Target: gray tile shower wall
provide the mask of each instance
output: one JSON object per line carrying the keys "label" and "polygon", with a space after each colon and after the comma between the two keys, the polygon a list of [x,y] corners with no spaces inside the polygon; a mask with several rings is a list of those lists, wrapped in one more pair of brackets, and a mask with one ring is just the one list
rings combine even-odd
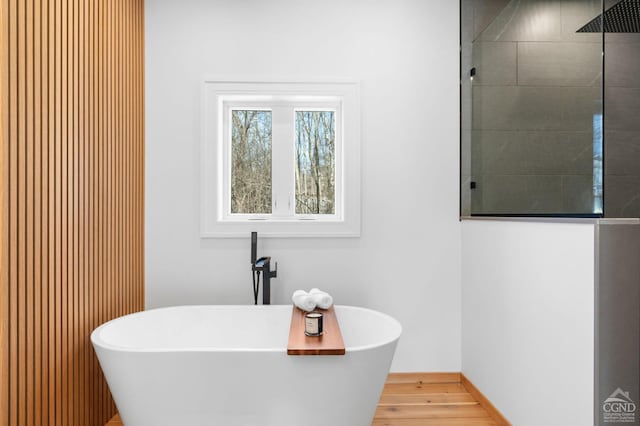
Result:
{"label": "gray tile shower wall", "polygon": [[640,34],[618,34],[606,33],[605,38],[605,156],[604,181],[605,213],[606,217],[640,217],[640,38]]}
{"label": "gray tile shower wall", "polygon": [[605,91],[606,113],[606,127],[608,131],[640,131],[640,84],[636,83],[638,87],[621,87],[607,86]]}
{"label": "gray tile shower wall", "polygon": [[[471,191],[471,212],[475,214],[544,213],[579,214],[593,211],[594,117],[602,113],[602,74],[601,36],[597,34],[575,34],[576,30],[600,13],[600,1],[512,0],[498,11],[496,2],[476,1],[476,16],[484,23],[474,25],[474,29],[484,26],[472,45],[472,66],[478,70],[472,84],[471,162],[470,179],[476,182],[476,188]],[[488,24],[486,14],[477,15],[478,10],[491,10],[498,15]]]}
{"label": "gray tile shower wall", "polygon": [[517,59],[518,67],[518,84],[525,86],[589,87],[600,86],[602,74],[601,65],[601,43],[549,42],[522,42],[517,44],[518,48],[518,55]]}
{"label": "gray tile shower wall", "polygon": [[593,157],[591,143],[592,136],[590,132],[557,131],[551,132],[533,131],[473,131],[473,154],[475,161],[472,168],[474,174],[507,175],[523,174],[528,175],[561,175],[565,174],[580,175],[590,175],[593,164]]}
{"label": "gray tile shower wall", "polygon": [[640,70],[640,36],[636,34],[606,34],[605,38],[606,42],[605,46],[606,52],[606,79],[607,87],[623,87],[630,88],[639,87],[638,79]]}
{"label": "gray tile shower wall", "polygon": [[602,90],[598,87],[568,87],[492,86],[478,86],[473,88],[473,130],[500,130],[523,131],[539,130],[556,131],[573,131],[580,132],[591,131],[593,123],[593,115],[600,112],[599,98]]}
{"label": "gray tile shower wall", "polygon": [[636,175],[605,175],[605,192],[606,216],[613,218],[628,218],[639,217],[640,207],[640,196],[639,192],[640,184],[640,176]]}
{"label": "gray tile shower wall", "polygon": [[473,66],[481,72],[474,77],[473,86],[484,85],[512,86],[517,84],[517,43],[513,42],[476,42],[473,47]]}

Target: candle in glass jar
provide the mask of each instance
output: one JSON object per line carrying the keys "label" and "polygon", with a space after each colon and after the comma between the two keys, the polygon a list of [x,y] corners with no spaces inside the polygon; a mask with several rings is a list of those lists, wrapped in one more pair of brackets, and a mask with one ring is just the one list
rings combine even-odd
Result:
{"label": "candle in glass jar", "polygon": [[318,336],[322,335],[323,331],[323,314],[316,311],[305,314],[305,335],[310,336]]}

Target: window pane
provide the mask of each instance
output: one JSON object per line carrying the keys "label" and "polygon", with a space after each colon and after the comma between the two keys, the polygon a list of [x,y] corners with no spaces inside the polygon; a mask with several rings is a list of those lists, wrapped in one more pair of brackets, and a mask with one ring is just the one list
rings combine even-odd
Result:
{"label": "window pane", "polygon": [[272,210],[272,179],[271,175],[272,115],[270,111],[232,110],[232,156],[231,179],[231,213],[256,214],[270,214]]}
{"label": "window pane", "polygon": [[295,120],[295,141],[296,163],[295,177],[296,181],[296,214],[334,214],[335,210],[335,115],[333,111],[296,111]]}

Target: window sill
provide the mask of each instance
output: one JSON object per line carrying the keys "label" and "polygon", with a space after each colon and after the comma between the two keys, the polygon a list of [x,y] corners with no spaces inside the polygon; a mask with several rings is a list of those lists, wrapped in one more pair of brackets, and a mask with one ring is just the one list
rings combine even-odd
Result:
{"label": "window sill", "polygon": [[272,219],[268,220],[216,221],[203,226],[200,238],[244,238],[252,232],[258,232],[261,237],[274,238],[316,238],[320,237],[331,238],[354,238],[360,236],[359,224],[353,221],[335,220],[283,219],[277,220]]}

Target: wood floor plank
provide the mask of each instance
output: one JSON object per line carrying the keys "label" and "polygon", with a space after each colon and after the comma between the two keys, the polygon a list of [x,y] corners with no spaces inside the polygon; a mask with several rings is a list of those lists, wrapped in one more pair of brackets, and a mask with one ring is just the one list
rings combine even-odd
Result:
{"label": "wood floor plank", "polygon": [[443,373],[389,373],[386,382],[388,384],[415,383],[461,383],[461,374],[455,372],[449,373],[445,372]]}
{"label": "wood floor plank", "polygon": [[428,393],[468,393],[466,389],[459,383],[439,383],[435,384],[413,383],[386,383],[382,394],[405,394]]}
{"label": "wood floor plank", "polygon": [[488,412],[478,404],[472,405],[409,405],[379,406],[376,411],[375,419],[398,419],[407,418],[411,419],[416,418],[428,419],[433,418],[441,419],[448,418],[490,418]]}
{"label": "wood floor plank", "polygon": [[376,411],[372,426],[499,426],[487,411],[462,384],[462,378],[460,373],[392,373],[388,377]]}
{"label": "wood floor plank", "polygon": [[123,426],[123,424],[119,415],[120,414],[116,414],[105,426]]}
{"label": "wood floor plank", "polygon": [[449,419],[429,419],[419,418],[417,419],[374,419],[371,426],[499,426],[491,418],[475,418],[457,419],[453,418]]}
{"label": "wood floor plank", "polygon": [[453,404],[466,405],[477,405],[478,403],[469,393],[427,393],[414,395],[404,394],[387,394],[383,393],[378,404],[379,406],[394,405],[449,405]]}

